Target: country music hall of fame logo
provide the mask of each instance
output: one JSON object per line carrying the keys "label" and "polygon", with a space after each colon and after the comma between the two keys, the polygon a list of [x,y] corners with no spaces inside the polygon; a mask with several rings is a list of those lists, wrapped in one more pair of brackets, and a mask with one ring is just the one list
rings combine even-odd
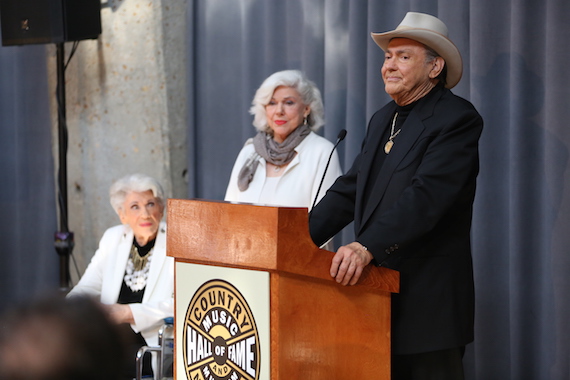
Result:
{"label": "country music hall of fame logo", "polygon": [[185,370],[188,380],[258,380],[260,365],[260,348],[258,332],[253,315],[246,301],[240,292],[231,284],[222,280],[216,279],[205,282],[196,292],[192,298],[186,313],[183,331],[183,343],[182,347]]}

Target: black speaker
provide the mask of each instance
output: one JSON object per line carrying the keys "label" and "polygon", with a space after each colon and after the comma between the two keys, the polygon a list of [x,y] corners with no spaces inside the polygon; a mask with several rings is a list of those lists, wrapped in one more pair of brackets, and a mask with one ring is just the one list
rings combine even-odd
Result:
{"label": "black speaker", "polygon": [[2,45],[6,46],[11,45],[38,44],[57,43],[87,39],[96,39],[101,33],[101,0],[0,0],[0,19],[2,38]]}

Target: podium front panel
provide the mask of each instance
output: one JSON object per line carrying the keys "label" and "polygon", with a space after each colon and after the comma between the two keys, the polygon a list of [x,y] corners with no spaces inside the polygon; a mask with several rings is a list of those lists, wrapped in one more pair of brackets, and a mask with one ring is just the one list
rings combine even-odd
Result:
{"label": "podium front panel", "polygon": [[276,207],[198,200],[168,200],[168,221],[167,254],[175,258],[176,266],[175,295],[175,380],[256,380],[260,379],[283,380],[296,379],[315,380],[372,378],[382,380],[390,379],[390,355],[391,293],[399,292],[399,273],[390,269],[368,266],[355,286],[342,287],[330,277],[329,270],[334,253],[316,248],[309,234],[307,209]]}
{"label": "podium front panel", "polygon": [[177,380],[189,379],[194,380],[227,379],[270,380],[270,276],[268,272],[195,264],[177,261],[175,267],[176,296],[175,307],[175,346],[176,364],[175,375]]}

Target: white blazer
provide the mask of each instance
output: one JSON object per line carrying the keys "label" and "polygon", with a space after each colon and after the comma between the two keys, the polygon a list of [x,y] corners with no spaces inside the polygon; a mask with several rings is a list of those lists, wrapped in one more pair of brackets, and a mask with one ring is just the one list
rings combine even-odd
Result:
{"label": "white blazer", "polygon": [[[334,146],[331,142],[312,131],[294,150],[298,153],[285,169],[283,175],[279,177],[271,205],[275,206],[296,207],[306,207],[310,209],[314,200],[329,157]],[[259,163],[252,181],[246,191],[241,192],[238,188],[238,175],[242,167],[249,157],[256,152],[251,139],[249,139],[240,152],[235,162],[225,196],[226,201],[253,203],[259,202],[266,180],[266,164],[265,159],[259,157]],[[336,150],[332,157],[318,197],[319,201],[323,197],[327,190],[342,173],[339,159]]]}
{"label": "white blazer", "polygon": [[[134,323],[130,325],[135,332],[140,332],[145,339],[148,345],[158,345],[158,331],[163,324],[163,318],[174,316],[174,258],[166,256],[166,224],[161,221],[151,260],[151,265],[143,298],[142,303],[129,304],[134,318]],[[132,229],[127,225],[119,225],[107,229],[100,241],[99,247],[79,282],[70,292],[67,296],[80,295],[86,295],[98,297],[103,304],[113,304],[117,302],[124,277],[126,266],[133,242],[134,235]]]}

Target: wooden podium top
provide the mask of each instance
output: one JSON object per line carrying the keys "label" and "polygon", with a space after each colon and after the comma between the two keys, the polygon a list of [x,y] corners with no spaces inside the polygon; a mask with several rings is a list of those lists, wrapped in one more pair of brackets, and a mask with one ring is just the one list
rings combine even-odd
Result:
{"label": "wooden podium top", "polygon": [[[275,207],[217,201],[168,199],[167,212],[167,254],[179,260],[202,264],[215,265],[275,272],[285,272],[334,282],[329,273],[330,266],[334,253],[320,249],[314,244],[309,234],[307,208]],[[399,272],[387,268],[367,266],[356,286],[361,286],[371,289],[394,293],[399,292]]]}

